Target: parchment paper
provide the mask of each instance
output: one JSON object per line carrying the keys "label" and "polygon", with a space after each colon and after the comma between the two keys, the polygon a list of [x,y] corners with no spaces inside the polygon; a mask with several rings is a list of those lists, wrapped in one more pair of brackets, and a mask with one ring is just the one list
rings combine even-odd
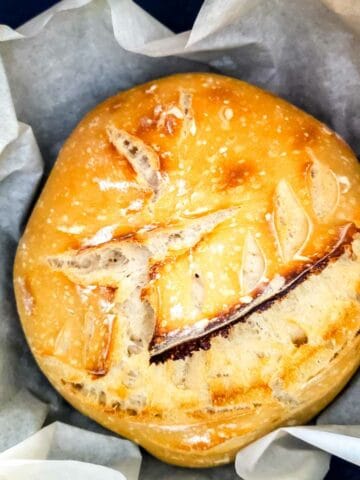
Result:
{"label": "parchment paper", "polygon": [[165,465],[144,452],[139,477],[140,455],[138,447],[109,433],[71,408],[52,388],[36,366],[27,346],[17,317],[12,287],[12,265],[17,243],[37,193],[53,164],[62,143],[86,111],[108,96],[139,83],[175,72],[214,70],[246,80],[279,94],[324,121],[344,137],[360,155],[360,10],[355,0],[206,0],[191,32],[175,35],[129,0],[69,0],[62,2],[16,31],[0,26],[0,307],[0,453],[0,479],[82,479],[175,480],[242,479],[249,480],[313,480],[322,479],[328,469],[330,454],[335,454],[360,465],[360,382],[359,374],[338,398],[318,419],[319,426],[284,428],[270,434],[239,452],[235,465],[202,470],[189,470]]}

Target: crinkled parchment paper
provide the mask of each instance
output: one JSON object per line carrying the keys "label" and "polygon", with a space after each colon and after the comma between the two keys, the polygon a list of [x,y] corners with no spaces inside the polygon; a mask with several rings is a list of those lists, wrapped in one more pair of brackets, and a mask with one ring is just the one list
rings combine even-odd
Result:
{"label": "crinkled parchment paper", "polygon": [[191,32],[175,35],[129,0],[70,0],[62,2],[16,31],[0,26],[0,283],[0,479],[76,479],[181,480],[233,479],[258,480],[315,480],[323,478],[328,468],[330,454],[335,454],[360,465],[360,415],[360,376],[355,377],[349,386],[318,419],[317,426],[284,428],[270,434],[239,452],[235,465],[203,470],[189,470],[168,466],[143,453],[132,443],[114,436],[75,411],[60,398],[37,368],[27,346],[17,317],[12,286],[12,265],[18,240],[39,189],[51,169],[61,145],[84,113],[108,96],[118,91],[157,77],[180,71],[213,70],[249,81],[276,93],[301,107],[329,125],[345,138],[356,152],[360,155],[360,7],[357,0],[206,0]]}

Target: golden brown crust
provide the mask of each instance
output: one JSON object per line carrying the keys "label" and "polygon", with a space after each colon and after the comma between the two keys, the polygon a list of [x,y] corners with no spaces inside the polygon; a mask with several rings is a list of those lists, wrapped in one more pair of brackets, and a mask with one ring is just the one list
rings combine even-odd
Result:
{"label": "golden brown crust", "polygon": [[[360,168],[353,153],[332,131],[308,115],[268,93],[234,79],[210,74],[185,74],[162,79],[118,94],[98,106],[81,121],[65,144],[32,215],[18,249],[14,274],[15,293],[22,324],[36,361],[58,391],[75,407],[114,431],[135,440],[164,461],[187,466],[208,466],[229,462],[239,448],[277,426],[305,422],[325,406],[342,387],[359,364],[360,290]],[[151,357],[171,351],[172,358],[161,364],[151,363]],[[242,322],[223,327],[231,315]]]}

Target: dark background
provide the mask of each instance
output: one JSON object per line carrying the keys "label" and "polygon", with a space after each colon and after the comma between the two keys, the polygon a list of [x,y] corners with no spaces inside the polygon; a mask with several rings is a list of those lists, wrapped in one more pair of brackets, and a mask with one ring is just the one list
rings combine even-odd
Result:
{"label": "dark background", "polygon": [[[135,2],[176,33],[182,32],[190,29],[204,0],[137,0]],[[0,24],[5,24],[10,26],[16,28],[41,12],[52,6],[57,1],[51,0],[0,0]],[[340,459],[333,457],[331,461],[331,468],[325,480],[360,480],[360,468],[350,464]]]}
{"label": "dark background", "polygon": [[[176,33],[188,30],[190,29],[204,0],[135,0],[135,2]],[[0,0],[0,24],[6,24],[14,28],[16,28],[41,12],[49,8],[57,2],[53,0]]]}

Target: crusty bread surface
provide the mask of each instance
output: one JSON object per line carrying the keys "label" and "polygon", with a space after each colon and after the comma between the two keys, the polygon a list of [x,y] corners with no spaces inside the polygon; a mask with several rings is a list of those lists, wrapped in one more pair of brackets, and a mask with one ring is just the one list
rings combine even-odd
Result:
{"label": "crusty bread surface", "polygon": [[360,166],[349,147],[330,128],[278,97],[238,80],[213,74],[181,74],[153,81],[107,99],[85,116],[65,143],[19,243],[14,270],[14,288],[22,325],[35,359],[52,384],[75,408],[117,433],[130,438],[166,462],[189,467],[215,466],[231,461],[240,448],[277,427],[305,423],[327,405],[342,388],[360,364]]}

